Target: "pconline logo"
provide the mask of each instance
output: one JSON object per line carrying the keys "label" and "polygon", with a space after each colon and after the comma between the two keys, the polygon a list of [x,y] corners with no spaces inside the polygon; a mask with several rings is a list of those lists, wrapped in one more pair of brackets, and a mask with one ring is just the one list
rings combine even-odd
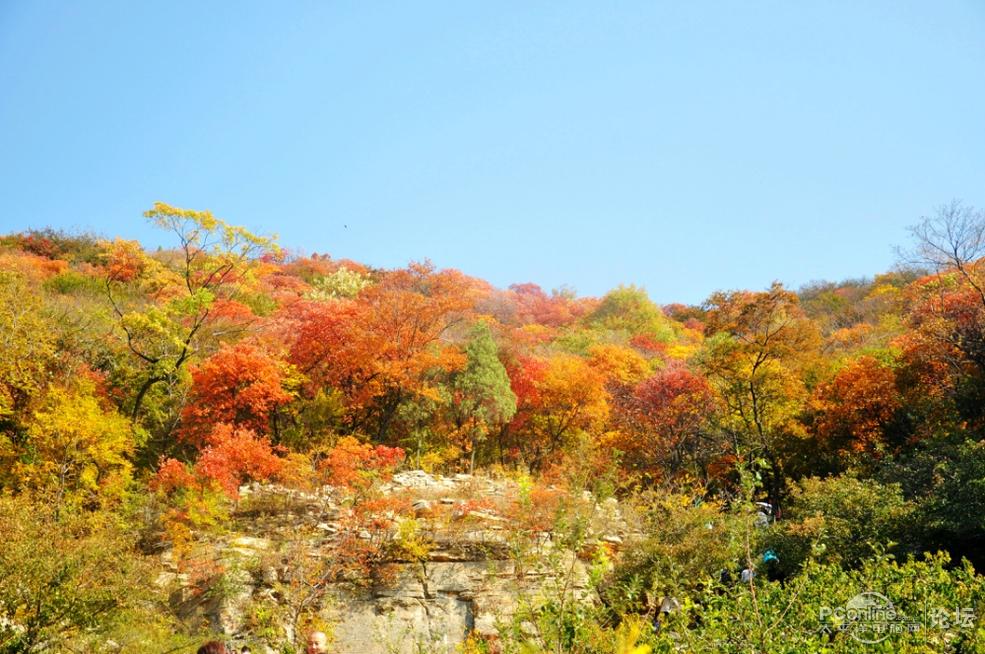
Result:
{"label": "pconline logo", "polygon": [[895,634],[918,630],[922,627],[921,622],[909,619],[897,610],[890,599],[880,593],[872,591],[865,591],[858,594],[841,607],[821,607],[819,614],[824,630],[845,632],[859,642],[870,644],[878,643]]}

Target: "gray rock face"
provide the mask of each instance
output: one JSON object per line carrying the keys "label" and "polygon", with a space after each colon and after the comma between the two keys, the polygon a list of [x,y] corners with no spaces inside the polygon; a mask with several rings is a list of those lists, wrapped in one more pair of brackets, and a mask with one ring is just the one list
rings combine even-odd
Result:
{"label": "gray rock face", "polygon": [[[326,615],[334,625],[336,645],[339,651],[416,653],[422,651],[452,653],[470,632],[491,639],[498,638],[498,626],[510,619],[521,596],[534,597],[543,587],[549,574],[545,570],[521,572],[508,560],[485,560],[481,561],[430,562],[400,565],[396,582],[384,588],[377,588],[364,594],[338,593]],[[585,565],[576,560],[572,589],[577,595],[585,590],[587,583]]]}
{"label": "gray rock face", "polygon": [[[436,477],[422,471],[401,472],[381,488],[383,498],[400,498],[414,518],[387,511],[379,517],[391,526],[381,532],[358,523],[342,492],[326,487],[310,494],[271,486],[250,485],[237,513],[232,534],[200,544],[222,564],[223,578],[204,590],[182,574],[166,552],[158,584],[171,586],[173,604],[188,621],[207,621],[211,627],[238,642],[266,643],[273,648],[302,636],[306,623],[299,618],[303,608],[334,634],[333,651],[374,653],[454,652],[469,633],[495,640],[499,627],[511,618],[518,604],[563,586],[578,596],[587,588],[586,564],[572,553],[556,550],[549,532],[527,534],[525,553],[517,555],[516,533],[509,517],[498,512],[516,492],[510,484],[474,476]],[[616,502],[596,503],[590,495],[578,500],[593,508],[589,542],[614,548],[631,539]],[[326,574],[351,551],[364,551],[379,544],[382,554],[373,564],[387,573],[376,578]],[[415,535],[408,535],[401,523],[412,520]],[[414,549],[414,538],[427,544],[423,549]]]}
{"label": "gray rock face", "polygon": [[336,643],[340,649],[370,652],[414,652],[424,650],[451,651],[476,627],[477,597],[492,599],[492,588],[487,585],[485,566],[476,562],[457,562],[407,566],[398,573],[398,581],[389,588],[375,590],[363,597],[342,594],[336,598],[336,607],[329,612],[334,619]]}

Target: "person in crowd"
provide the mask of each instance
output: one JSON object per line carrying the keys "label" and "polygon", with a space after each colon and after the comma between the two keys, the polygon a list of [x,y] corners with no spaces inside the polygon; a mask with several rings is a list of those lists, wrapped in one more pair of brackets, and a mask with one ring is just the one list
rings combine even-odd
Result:
{"label": "person in crowd", "polygon": [[755,519],[755,527],[762,528],[768,527],[771,523],[772,519],[773,508],[771,504],[767,502],[756,502],[757,511]]}
{"label": "person in crowd", "polygon": [[327,637],[325,633],[320,631],[315,631],[308,635],[307,643],[306,654],[327,654]]}
{"label": "person in crowd", "polygon": [[219,641],[211,641],[201,646],[197,651],[197,654],[230,654],[224,644]]}
{"label": "person in crowd", "polygon": [[767,579],[771,581],[776,581],[781,580],[780,567],[780,562],[779,558],[773,549],[768,549],[763,553],[762,561],[766,568]]}

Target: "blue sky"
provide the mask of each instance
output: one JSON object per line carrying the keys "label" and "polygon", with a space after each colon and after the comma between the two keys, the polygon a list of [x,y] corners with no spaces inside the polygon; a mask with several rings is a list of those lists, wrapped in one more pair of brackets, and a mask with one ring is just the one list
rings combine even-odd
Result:
{"label": "blue sky", "polygon": [[0,11],[0,233],[42,226],[89,229],[158,244],[163,238],[144,224],[140,213],[156,200],[211,210],[228,221],[279,235],[284,246],[390,267],[425,258],[504,285],[527,281],[596,295],[622,282],[644,285],[657,302],[698,302],[718,288],[761,288],[776,278],[790,285],[876,273],[893,265],[892,246],[906,241],[905,226],[952,197],[985,206],[985,2],[915,2],[528,2],[75,2],[3,0]]}

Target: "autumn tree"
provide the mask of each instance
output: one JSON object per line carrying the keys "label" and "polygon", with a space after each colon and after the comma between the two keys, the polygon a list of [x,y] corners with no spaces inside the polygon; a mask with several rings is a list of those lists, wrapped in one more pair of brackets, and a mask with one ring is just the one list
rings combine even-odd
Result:
{"label": "autumn tree", "polygon": [[368,433],[380,442],[396,441],[393,430],[403,404],[415,398],[440,399],[440,371],[450,372],[464,364],[464,358],[450,338],[452,329],[463,321],[470,311],[474,287],[470,280],[457,271],[437,271],[429,264],[413,264],[407,268],[388,272],[375,284],[362,291],[357,298],[301,303],[283,317],[283,332],[290,343],[290,361],[312,381],[309,392],[319,385],[337,390],[344,396],[348,431]]}
{"label": "autumn tree", "polygon": [[268,437],[258,435],[247,429],[237,429],[227,424],[217,424],[206,437],[204,446],[195,464],[195,470],[202,478],[210,480],[216,484],[230,497],[237,497],[239,486],[244,482],[250,480],[266,480],[276,475],[283,467],[283,460],[276,453]]}
{"label": "autumn tree", "polygon": [[985,255],[985,210],[979,210],[955,200],[938,208],[934,216],[924,217],[909,229],[914,241],[913,249],[899,251],[905,261],[927,267],[939,274],[954,270],[974,291],[981,305],[985,309],[985,280],[983,276],[982,259]]}
{"label": "autumn tree", "polygon": [[277,336],[288,344],[288,360],[306,379],[305,392],[312,396],[319,388],[328,386],[348,391],[351,396],[367,374],[363,372],[364,358],[373,354],[361,349],[361,344],[355,340],[357,323],[369,319],[368,311],[361,305],[350,299],[332,299],[321,301],[308,300],[295,303],[288,309],[278,314]]}
{"label": "autumn tree", "polygon": [[651,363],[634,349],[624,346],[611,343],[602,343],[589,347],[587,359],[590,365],[604,376],[607,385],[621,386],[626,385],[632,386],[649,376],[652,370]]}
{"label": "autumn tree", "polygon": [[[900,252],[905,261],[915,263],[931,270],[933,274],[911,285],[907,294],[909,301],[908,321],[914,333],[908,336],[912,342],[922,339],[940,354],[940,360],[948,365],[947,375],[951,377],[952,398],[963,417],[977,428],[985,427],[985,266],[985,212],[955,201],[939,207],[934,216],[924,218],[910,230],[915,242],[912,250]],[[931,340],[937,340],[939,344],[931,346]]]}
{"label": "autumn tree", "polygon": [[571,324],[584,315],[591,309],[593,302],[587,299],[576,298],[572,292],[566,289],[557,289],[548,294],[538,285],[531,283],[522,283],[509,286],[509,297],[512,301],[513,315],[506,316],[507,320],[523,325],[532,323],[552,327],[558,327]]}
{"label": "autumn tree", "polygon": [[179,432],[184,440],[201,444],[217,423],[222,423],[259,434],[277,434],[276,412],[294,399],[292,391],[298,381],[288,366],[249,342],[239,342],[234,345],[224,346],[215,354],[191,370],[192,383],[188,401],[182,413],[182,422]]}
{"label": "autumn tree", "polygon": [[[916,284],[915,288],[924,292],[917,299],[914,315],[919,326],[938,330],[939,336],[960,350],[980,369],[985,369],[985,265],[985,211],[975,209],[956,201],[938,208],[936,215],[924,218],[910,229],[915,242],[912,250],[900,253],[907,260],[924,266],[934,271],[934,281]],[[938,319],[938,324],[934,325],[933,317]]]}
{"label": "autumn tree", "polygon": [[131,480],[131,456],[136,445],[127,420],[93,394],[93,385],[82,378],[70,385],[50,387],[39,406],[26,422],[23,436],[7,443],[7,447],[0,447],[0,458],[17,487],[36,492],[49,492],[59,503],[92,507],[118,503],[123,497]]}
{"label": "autumn tree", "polygon": [[0,424],[26,405],[27,401],[45,386],[48,369],[54,362],[56,343],[44,315],[41,298],[36,290],[30,289],[24,277],[8,271],[0,271]]}
{"label": "autumn tree", "polygon": [[235,297],[249,271],[250,264],[263,254],[279,251],[272,239],[255,235],[243,228],[230,225],[215,217],[211,212],[181,209],[159,202],[144,214],[152,224],[172,233],[178,239],[178,248],[155,258],[148,257],[136,244],[117,241],[110,249],[106,264],[105,288],[129,350],[143,368],[130,410],[131,420],[136,421],[147,393],[157,384],[175,378],[198,351],[202,337],[215,317],[217,304]]}
{"label": "autumn tree", "polygon": [[523,361],[513,379],[512,387],[517,397],[518,407],[516,415],[509,426],[515,440],[531,467],[538,469],[544,465],[549,457],[572,443],[580,435],[601,433],[609,414],[609,405],[604,376],[580,357],[569,354],[557,354],[546,360],[533,358]]}
{"label": "autumn tree", "polygon": [[723,427],[736,455],[763,459],[767,466],[767,489],[773,498],[778,497],[784,485],[781,453],[783,439],[804,435],[798,416],[807,394],[803,374],[819,342],[816,326],[804,316],[795,294],[774,283],[769,290],[762,292],[717,292],[706,302],[708,339],[698,359],[701,367],[716,388],[725,408]]}
{"label": "autumn tree", "polygon": [[839,458],[852,459],[861,455],[878,457],[885,453],[892,435],[887,433],[897,418],[897,412],[903,407],[902,398],[897,388],[894,370],[871,356],[861,356],[838,372],[831,380],[820,385],[814,391],[812,403],[818,415],[815,425],[817,439],[822,448],[835,453]]}
{"label": "autumn tree", "polygon": [[685,471],[702,473],[701,464],[707,461],[711,455],[718,453],[713,425],[718,409],[716,398],[709,382],[703,377],[689,370],[683,364],[673,364],[617,395],[615,401],[615,421],[618,428],[611,441],[614,446],[624,453],[624,464],[655,479],[670,477]]}
{"label": "autumn tree", "polygon": [[450,330],[464,320],[470,311],[474,288],[470,280],[457,271],[437,271],[429,264],[413,264],[407,268],[389,273],[376,285],[366,290],[364,295],[370,318],[367,324],[358,326],[357,341],[365,347],[372,344],[374,354],[368,357],[369,374],[362,388],[353,390],[363,408],[360,422],[372,427],[372,432],[379,441],[385,442],[401,404],[415,395],[438,397],[438,390],[432,378],[427,373],[436,369],[453,370],[462,364],[461,354],[447,339]]}
{"label": "autumn tree", "polygon": [[401,449],[361,442],[351,436],[343,436],[335,445],[324,452],[319,463],[319,469],[327,475],[325,481],[335,486],[365,491],[378,479],[387,479],[392,476],[394,469],[405,459],[405,452]]}
{"label": "autumn tree", "polygon": [[240,486],[247,481],[265,481],[279,476],[292,460],[279,448],[275,448],[266,436],[259,436],[247,429],[237,429],[228,424],[219,423],[205,436],[192,462],[187,462],[171,457],[161,457],[155,473],[149,483],[149,488],[164,505],[158,522],[180,557],[185,554],[195,532],[218,527],[227,516],[228,499],[238,499]]}
{"label": "autumn tree", "polygon": [[893,345],[899,352],[895,367],[896,382],[905,407],[910,441],[918,441],[945,436],[973,425],[963,415],[976,415],[978,407],[959,401],[964,397],[975,393],[962,392],[962,388],[967,388],[968,381],[976,379],[975,369],[958,348],[942,337],[936,329],[916,328],[908,331],[893,341]]}

